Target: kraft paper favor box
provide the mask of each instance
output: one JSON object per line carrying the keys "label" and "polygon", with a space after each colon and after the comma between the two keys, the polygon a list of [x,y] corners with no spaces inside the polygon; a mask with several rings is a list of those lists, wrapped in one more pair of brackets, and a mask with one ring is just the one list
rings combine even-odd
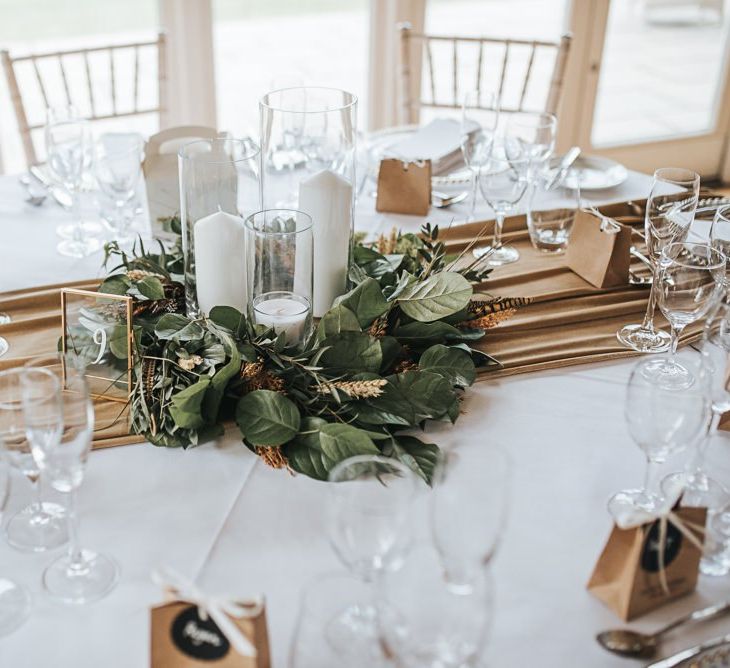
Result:
{"label": "kraft paper favor box", "polygon": [[238,618],[229,617],[256,649],[258,654],[254,657],[240,655],[211,618],[201,619],[197,605],[186,601],[174,600],[155,606],[151,610],[151,668],[270,668],[270,657],[265,608],[261,608],[257,615]]}
{"label": "kraft paper favor box", "polygon": [[381,161],[378,175],[376,209],[379,212],[384,212],[417,215],[427,215],[430,209],[431,197],[431,160],[412,162],[407,162],[400,159],[385,159]]}
{"label": "kraft paper favor box", "polygon": [[565,257],[566,265],[573,271],[596,288],[604,288],[627,285],[629,280],[631,229],[624,225],[603,219],[585,210],[580,210],[576,213],[570,242]]}
{"label": "kraft paper favor box", "polygon": [[[615,525],[595,567],[587,586],[588,590],[601,600],[623,620],[628,621],[661,606],[670,601],[693,591],[697,583],[701,550],[671,522],[667,520],[664,550],[664,579],[661,574],[659,552],[660,520],[657,519],[633,528],[622,529]],[[706,508],[675,508],[672,512],[695,537],[699,543],[703,545],[703,535],[697,528],[705,526]]]}

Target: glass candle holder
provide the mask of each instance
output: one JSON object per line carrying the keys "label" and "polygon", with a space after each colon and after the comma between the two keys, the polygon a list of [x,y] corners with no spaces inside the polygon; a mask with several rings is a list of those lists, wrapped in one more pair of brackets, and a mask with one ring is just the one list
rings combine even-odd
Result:
{"label": "glass candle holder", "polygon": [[260,101],[262,156],[262,194],[264,208],[289,208],[307,213],[313,221],[314,263],[313,315],[320,318],[331,307],[335,298],[346,292],[354,226],[356,131],[357,98],[352,94],[338,89],[309,87],[297,87],[268,92]]}
{"label": "glass candle holder", "polygon": [[245,313],[248,302],[246,271],[245,228],[245,217],[260,208],[260,151],[258,145],[250,139],[229,139],[217,138],[193,141],[180,148],[179,155],[180,200],[187,314],[193,318],[206,316],[214,306],[231,306]]}
{"label": "glass candle holder", "polygon": [[247,269],[249,301],[248,316],[253,323],[273,330],[278,335],[285,334],[287,345],[302,346],[312,332],[313,259],[313,229],[311,217],[300,211],[288,209],[273,209],[256,212],[246,220]]}

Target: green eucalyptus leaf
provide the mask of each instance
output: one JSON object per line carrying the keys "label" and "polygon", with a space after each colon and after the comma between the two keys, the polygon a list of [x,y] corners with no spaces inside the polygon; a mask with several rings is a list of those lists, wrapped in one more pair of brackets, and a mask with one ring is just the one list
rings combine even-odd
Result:
{"label": "green eucalyptus leaf", "polygon": [[104,280],[99,287],[99,293],[119,295],[126,295],[132,286],[132,282],[125,275],[119,274],[117,275],[113,275]]}
{"label": "green eucalyptus leaf", "polygon": [[438,446],[432,443],[426,443],[415,437],[406,435],[397,435],[393,440],[394,450],[398,459],[426,481],[429,485],[432,483],[434,471],[439,461],[440,453]]}
{"label": "green eucalyptus leaf", "polygon": [[160,279],[154,276],[147,276],[135,284],[139,292],[145,297],[150,300],[159,300],[165,298],[165,291]]}
{"label": "green eucalyptus leaf", "polygon": [[213,375],[208,391],[206,394],[203,407],[205,416],[209,422],[213,422],[217,421],[221,403],[224,396],[227,385],[231,379],[239,374],[241,367],[241,357],[239,352],[232,337],[226,333],[221,332],[220,335],[224,345],[222,346],[230,357],[229,361]]}
{"label": "green eucalyptus leaf", "polygon": [[159,320],[155,328],[155,333],[158,338],[163,340],[184,341],[194,340],[203,338],[205,331],[201,325],[196,321],[191,321],[187,317],[177,314],[165,314]]}
{"label": "green eucalyptus leaf", "polygon": [[278,446],[290,441],[299,431],[301,420],[299,411],[293,402],[279,393],[268,390],[256,390],[245,395],[239,400],[236,410],[236,421],[245,439],[254,445],[261,446]]}
{"label": "green eucalyptus leaf", "polygon": [[320,341],[328,337],[344,331],[361,331],[361,327],[357,317],[351,310],[342,304],[339,304],[328,311],[322,318],[319,323],[317,331],[317,340]]}
{"label": "green eucalyptus leaf", "polygon": [[319,438],[323,453],[330,459],[339,462],[356,455],[379,455],[380,451],[366,432],[347,424],[329,423],[321,426]]}
{"label": "green eucalyptus leaf", "polygon": [[128,336],[127,325],[115,324],[107,342],[112,355],[118,359],[127,360],[130,353],[130,342]]}
{"label": "green eucalyptus leaf", "polygon": [[246,332],[246,318],[241,312],[234,308],[229,306],[216,306],[211,309],[208,318],[217,325],[226,329],[236,336],[240,337]]}
{"label": "green eucalyptus leaf", "polygon": [[180,391],[172,396],[170,408],[170,414],[176,426],[183,429],[197,429],[206,424],[202,414],[202,404],[207,390],[210,384],[210,379],[207,377],[203,377],[195,383]]}
{"label": "green eucalyptus leaf", "polygon": [[326,349],[319,358],[319,364],[332,374],[344,374],[360,372],[370,372],[377,373],[381,367],[382,359],[382,352],[379,341],[365,333],[359,332],[342,332],[324,339],[322,346]]}
{"label": "green eucalyptus leaf", "polygon": [[324,419],[316,417],[306,417],[301,421],[300,431],[290,442],[282,446],[282,452],[287,459],[290,467],[295,471],[319,480],[327,480],[329,472],[337,463],[323,452],[320,440],[320,429],[328,423]]}
{"label": "green eucalyptus leaf", "polygon": [[396,338],[391,336],[385,336],[380,339],[382,354],[381,372],[385,372],[393,366],[401,355],[403,348]]}
{"label": "green eucalyptus leaf", "polygon": [[359,323],[362,327],[368,326],[377,318],[385,313],[389,308],[389,303],[385,300],[379,282],[371,277],[363,281],[351,291],[335,300],[334,306],[342,305],[347,308],[356,315]]}
{"label": "green eucalyptus leaf", "polygon": [[421,356],[419,363],[419,368],[440,375],[448,380],[453,386],[466,387],[472,385],[476,377],[475,365],[469,354],[460,349],[437,344],[427,349]]}
{"label": "green eucalyptus leaf", "polygon": [[441,272],[431,276],[425,280],[410,285],[398,295],[397,300],[404,313],[416,320],[422,322],[432,322],[457,312],[466,307],[473,293],[472,287],[466,279],[459,274],[451,272]]}
{"label": "green eucalyptus leaf", "polygon": [[438,374],[424,371],[407,371],[388,377],[389,381],[411,405],[415,418],[413,424],[417,424],[426,419],[439,419],[448,411],[453,401],[455,394],[451,384],[444,378]]}

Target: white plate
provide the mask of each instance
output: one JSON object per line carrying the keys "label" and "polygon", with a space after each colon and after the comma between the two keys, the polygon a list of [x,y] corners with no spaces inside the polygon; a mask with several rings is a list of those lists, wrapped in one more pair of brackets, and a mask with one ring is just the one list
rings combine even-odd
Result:
{"label": "white plate", "polygon": [[579,181],[581,190],[600,190],[614,187],[624,182],[628,177],[628,170],[621,164],[609,159],[597,156],[586,156],[580,155],[570,170],[564,181],[565,186],[572,189],[576,189]]}
{"label": "white plate", "polygon": [[[389,148],[418,131],[418,126],[413,125],[391,128],[371,133],[367,138],[367,144],[369,155],[371,177],[377,180],[378,166],[382,158],[386,156]],[[471,183],[471,174],[467,166],[459,166],[449,173],[432,177],[432,186],[439,186],[466,183]]]}

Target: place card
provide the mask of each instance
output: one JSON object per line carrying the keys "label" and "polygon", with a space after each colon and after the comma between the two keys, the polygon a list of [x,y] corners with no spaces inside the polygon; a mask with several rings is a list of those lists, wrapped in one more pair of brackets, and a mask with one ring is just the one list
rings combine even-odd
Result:
{"label": "place card", "polygon": [[[588,590],[601,600],[623,620],[628,621],[659,607],[670,601],[694,591],[697,583],[702,552],[698,546],[703,544],[703,535],[707,510],[703,508],[674,506],[667,520],[655,519],[635,527],[623,529],[615,525],[595,567],[587,586]],[[663,547],[661,537],[664,533]]]}
{"label": "place card", "polygon": [[61,294],[62,333],[61,346],[63,353],[72,353],[86,362],[86,376],[91,398],[127,403],[132,390],[133,344],[133,326],[132,297],[63,287]]}
{"label": "place card", "polygon": [[380,212],[407,214],[424,216],[428,214],[431,202],[431,160],[409,162],[394,158],[381,160],[378,176],[376,210]]}
{"label": "place card", "polygon": [[579,210],[575,217],[570,243],[567,249],[565,258],[566,266],[596,288],[603,288],[627,285],[629,280],[631,229],[612,220],[599,217],[586,210]]}
{"label": "place card", "polygon": [[175,600],[151,608],[151,668],[196,668],[207,666],[218,668],[270,668],[270,656],[265,609],[259,604],[238,603],[243,608],[251,607],[252,614],[237,618],[227,617],[255,649],[255,656],[246,656],[239,653],[211,617],[201,618],[198,606],[187,601]]}

